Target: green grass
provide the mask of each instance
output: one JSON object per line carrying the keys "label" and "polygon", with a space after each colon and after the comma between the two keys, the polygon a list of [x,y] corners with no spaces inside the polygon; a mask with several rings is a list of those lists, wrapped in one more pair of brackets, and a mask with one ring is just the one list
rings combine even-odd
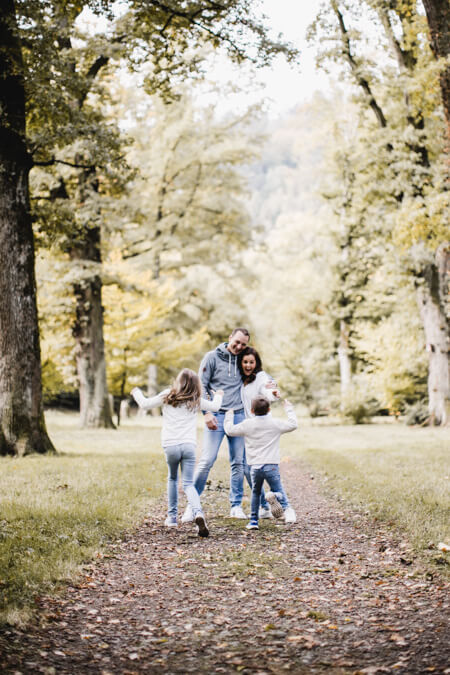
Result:
{"label": "green grass", "polygon": [[78,428],[78,416],[69,414],[48,413],[47,419],[50,435],[60,454],[52,457],[32,456],[20,459],[0,458],[0,621],[20,623],[27,619],[39,594],[53,591],[64,581],[75,577],[80,564],[93,558],[103,546],[142,518],[151,501],[165,491],[166,467],[160,444],[160,430],[147,418],[138,426],[127,425],[118,430],[82,430]]}
{"label": "green grass", "polygon": [[[165,493],[166,465],[160,445],[160,420],[149,417],[138,421],[128,421],[118,430],[80,430],[77,415],[50,412],[46,416],[51,437],[60,454],[52,457],[33,456],[20,459],[0,458],[0,622],[23,623],[29,616],[39,595],[57,590],[62,582],[75,578],[80,565],[104,551],[104,546],[141,521],[151,502]],[[301,426],[297,432],[283,436],[283,455],[300,457],[326,478],[329,485],[351,503],[404,530],[417,550],[425,550],[429,544],[449,540],[450,429],[411,429],[396,424],[357,426]],[[212,475],[213,483],[219,477],[226,491],[229,467],[223,450]],[[249,563],[242,554],[233,554],[227,563],[233,573],[237,573]],[[265,573],[263,560],[255,572]]]}
{"label": "green grass", "polygon": [[[440,542],[449,542],[450,535],[450,429],[411,428],[394,423],[359,426],[304,426],[293,434],[286,435],[283,440],[284,454],[301,457],[325,478],[326,483],[350,503],[403,530],[416,551],[421,552],[428,550],[429,545],[436,546]],[[446,561],[435,549],[429,555],[440,556],[441,563]]]}

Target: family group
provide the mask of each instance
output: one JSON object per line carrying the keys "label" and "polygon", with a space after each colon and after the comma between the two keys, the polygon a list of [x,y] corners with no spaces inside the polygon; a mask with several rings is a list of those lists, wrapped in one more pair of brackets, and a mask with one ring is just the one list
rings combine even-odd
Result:
{"label": "family group", "polygon": [[[283,420],[272,417],[269,404],[281,396],[276,384],[263,369],[260,356],[256,350],[248,346],[250,335],[246,328],[234,328],[228,340],[206,354],[202,360],[198,375],[190,369],[184,369],[179,373],[172,386],[151,397],[146,397],[139,388],[133,388],[131,394],[140,407],[146,410],[162,406],[163,420],[161,438],[168,467],[168,514],[164,525],[177,528],[178,504],[178,468],[181,467],[182,483],[188,504],[181,522],[195,522],[199,537],[208,537],[209,531],[200,499],[210,471],[216,460],[222,440],[227,437],[231,470],[230,491],[230,518],[247,519],[242,507],[245,476],[252,490],[250,519],[246,529],[257,530],[259,518],[283,518],[286,523],[296,522],[296,513],[290,505],[280,477],[280,436],[297,428],[297,420],[293,406],[287,400],[283,401],[287,419]],[[204,414],[205,426],[201,456],[196,469],[197,413],[201,410]],[[271,490],[265,493],[263,486],[265,480]]]}

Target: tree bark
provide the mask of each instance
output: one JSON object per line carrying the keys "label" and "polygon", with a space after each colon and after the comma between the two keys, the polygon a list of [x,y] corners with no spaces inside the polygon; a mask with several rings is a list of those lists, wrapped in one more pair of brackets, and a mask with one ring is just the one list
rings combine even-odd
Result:
{"label": "tree bark", "polygon": [[34,267],[34,244],[30,212],[28,180],[32,162],[26,147],[25,134],[25,95],[23,81],[23,64],[20,43],[18,37],[14,0],[3,0],[0,16],[0,75],[2,82],[0,93],[0,246],[2,257],[0,272],[0,455],[8,454],[21,456],[35,452],[44,453],[55,451],[46,430],[43,412],[40,351]]}
{"label": "tree bark", "polygon": [[[430,32],[430,42],[432,50],[436,58],[447,58],[450,54],[450,5],[449,0],[423,0]],[[450,146],[450,64],[447,64],[440,74],[440,83],[443,103],[447,124],[447,140]]]}
{"label": "tree bark", "polygon": [[[103,329],[102,282],[99,274],[95,274],[73,285],[76,302],[76,317],[73,332],[76,342],[76,359],[79,382],[80,400],[80,423],[82,427],[95,428],[115,428],[112,418],[107,387]],[[72,260],[87,264],[100,263],[100,228],[94,227],[83,231],[75,246],[71,247],[70,254]]]}
{"label": "tree bark", "polygon": [[338,351],[338,356],[340,371],[341,406],[350,389],[351,383],[351,366],[349,340],[349,328],[345,321],[341,319],[340,324],[340,335]]}
{"label": "tree bark", "polygon": [[425,331],[426,347],[429,357],[429,366],[428,385],[430,424],[441,425],[450,425],[450,364],[449,360],[450,342],[450,318],[447,309],[441,299],[448,297],[450,269],[450,246],[448,242],[439,246],[436,256],[436,264],[430,264],[426,269],[424,275],[424,283],[418,286],[418,304]]}

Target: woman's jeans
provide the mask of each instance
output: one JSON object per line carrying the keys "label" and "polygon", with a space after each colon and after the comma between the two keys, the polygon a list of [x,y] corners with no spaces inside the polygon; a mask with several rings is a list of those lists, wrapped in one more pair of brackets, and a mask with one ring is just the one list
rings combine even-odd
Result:
{"label": "woman's jeans", "polygon": [[[213,414],[217,420],[218,428],[214,431],[206,427],[204,431],[202,453],[195,474],[194,486],[200,496],[205,488],[209,473],[217,458],[218,452],[223,439],[226,435],[223,426],[225,413],[219,412]],[[230,501],[231,507],[240,506],[242,502],[243,492],[244,464],[244,439],[242,436],[232,437],[227,436],[230,464],[231,468],[230,489]],[[246,418],[243,410],[234,414],[234,423],[237,424],[241,422]]]}
{"label": "woman's jeans", "polygon": [[266,464],[259,468],[251,467],[252,490],[251,505],[251,520],[258,521],[258,515],[262,486],[265,479],[269,485],[271,490],[275,494],[284,511],[289,505],[289,501],[282,485],[278,464]]}
{"label": "woman's jeans", "polygon": [[165,454],[168,467],[168,513],[169,517],[176,519],[178,507],[178,466],[181,465],[182,485],[188,501],[195,517],[197,513],[202,511],[199,495],[193,484],[193,480],[196,456],[196,446],[190,442],[177,445],[164,447]]}

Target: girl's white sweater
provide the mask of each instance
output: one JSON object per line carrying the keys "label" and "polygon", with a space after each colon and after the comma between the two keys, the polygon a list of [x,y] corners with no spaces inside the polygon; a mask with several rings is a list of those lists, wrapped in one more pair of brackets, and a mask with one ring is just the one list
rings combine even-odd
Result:
{"label": "girl's white sweater", "polygon": [[[155,396],[150,398],[145,397],[141,390],[136,387],[131,392],[131,394],[140,407],[146,410],[158,407],[162,407],[163,419],[163,423],[161,435],[161,442],[163,447],[167,447],[187,443],[196,445],[197,439],[197,426],[198,418],[197,411],[193,411],[182,405],[175,407],[171,405],[164,404],[163,400],[170,390],[169,387]],[[221,406],[223,397],[219,394],[215,394],[212,401],[200,398],[200,410],[214,412],[218,411]]]}

